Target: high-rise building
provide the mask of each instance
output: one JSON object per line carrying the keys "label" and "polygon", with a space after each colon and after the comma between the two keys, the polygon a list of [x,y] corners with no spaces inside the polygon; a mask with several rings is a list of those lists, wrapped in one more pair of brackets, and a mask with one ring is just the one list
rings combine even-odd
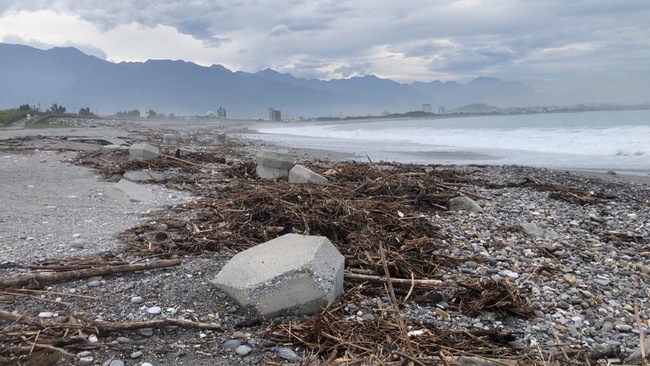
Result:
{"label": "high-rise building", "polygon": [[280,121],[282,120],[281,113],[281,112],[282,111],[273,109],[273,107],[269,107],[269,121],[273,122],[274,121]]}

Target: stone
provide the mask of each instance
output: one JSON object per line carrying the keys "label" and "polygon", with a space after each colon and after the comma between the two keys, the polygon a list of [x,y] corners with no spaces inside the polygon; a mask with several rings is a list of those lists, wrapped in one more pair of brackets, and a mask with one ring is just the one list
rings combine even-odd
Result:
{"label": "stone", "polygon": [[211,282],[228,295],[241,307],[249,310],[259,316],[270,317],[286,314],[313,314],[320,311],[342,294],[344,281],[344,258],[326,237],[318,236],[308,236],[296,234],[288,234],[253,247],[237,254],[228,262]]}
{"label": "stone", "polygon": [[484,212],[481,206],[477,202],[470,198],[465,196],[460,196],[452,198],[448,201],[448,206],[450,210],[455,211],[463,211],[474,212],[479,213]]}
{"label": "stone", "polygon": [[156,198],[146,187],[129,181],[122,178],[118,183],[112,186],[109,190],[104,193],[104,196],[122,202],[151,202]]}
{"label": "stone", "polygon": [[287,153],[278,151],[264,150],[260,150],[256,155],[256,175],[262,179],[271,180],[287,176],[295,163],[294,157]]}
{"label": "stone", "polygon": [[545,225],[533,223],[527,223],[519,225],[525,233],[533,237],[554,240],[559,238],[559,234],[552,230],[545,227]]}
{"label": "stone", "polygon": [[242,345],[238,347],[235,350],[236,353],[241,356],[245,356],[249,354],[252,350],[252,349],[250,346],[246,345]]}
{"label": "stone", "polygon": [[155,181],[161,181],[165,179],[164,174],[158,172],[148,171],[131,171],[124,173],[123,178],[128,180],[132,182],[141,182],[154,180]]}
{"label": "stone", "polygon": [[301,165],[297,164],[289,171],[289,183],[297,184],[301,184],[305,183],[310,184],[320,184],[327,183],[328,179],[322,175],[318,174],[307,168]]}
{"label": "stone", "polygon": [[138,158],[149,159],[154,158],[160,155],[159,149],[155,146],[148,144],[134,144],[129,147],[129,154],[131,157]]}

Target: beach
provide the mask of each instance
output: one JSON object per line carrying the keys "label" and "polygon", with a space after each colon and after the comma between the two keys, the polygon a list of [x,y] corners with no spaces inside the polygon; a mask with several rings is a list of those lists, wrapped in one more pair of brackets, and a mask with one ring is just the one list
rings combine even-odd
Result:
{"label": "beach", "polygon": [[[321,335],[319,347],[301,331],[317,332],[310,317],[286,317],[249,323],[250,315],[208,283],[238,248],[226,242],[215,249],[193,252],[185,247],[202,239],[187,233],[161,256],[156,232],[173,237],[172,220],[198,224],[212,221],[201,199],[209,196],[215,208],[227,205],[228,197],[254,200],[258,187],[289,192],[298,188],[303,196],[322,194],[320,187],[292,187],[285,181],[269,182],[227,174],[253,161],[260,149],[284,150],[321,175],[329,168],[341,172],[326,188],[337,194],[320,200],[317,205],[340,199],[353,208],[370,202],[381,214],[367,218],[367,223],[340,222],[341,227],[364,227],[332,241],[346,255],[347,273],[365,270],[382,277],[382,268],[355,255],[346,239],[368,238],[368,232],[384,233],[384,220],[411,228],[412,223],[398,219],[427,217],[426,238],[396,229],[384,234],[395,276],[435,279],[443,284],[439,289],[397,288],[400,312],[411,332],[412,357],[423,364],[462,364],[468,355],[529,364],[592,363],[620,360],[639,361],[640,332],[649,332],[650,220],[650,180],[645,172],[586,170],[484,164],[484,157],[471,151],[400,152],[375,145],[355,145],[257,132],[269,126],[262,123],[227,121],[196,123],[97,121],[63,120],[69,127],[38,130],[0,130],[2,165],[0,277],[24,275],[38,267],[92,262],[97,266],[114,261],[131,263],[161,259],[181,259],[182,265],[163,269],[53,283],[30,292],[8,290],[0,296],[0,310],[35,318],[44,312],[54,314],[48,320],[65,323],[74,312],[98,322],[121,323],[166,318],[220,325],[215,330],[196,330],[176,326],[98,334],[99,342],[89,343],[87,331],[77,343],[56,343],[59,335],[44,332],[40,342],[53,344],[58,366],[82,360],[94,365],[121,359],[126,364],[261,365],[280,361],[269,351],[269,345],[286,344],[302,355],[319,357],[321,364],[370,364],[373,360],[400,361],[400,353],[388,351],[405,340],[398,334],[391,344],[385,339],[395,321],[389,293],[358,280],[346,279],[346,294],[326,317],[334,340]],[[166,176],[165,181],[145,185],[157,199],[149,203],[111,201],[102,195],[120,176],[120,155],[97,146],[69,141],[72,136],[118,137],[130,143],[147,142],[172,151],[178,148],[188,153],[180,158],[192,163],[150,168]],[[5,320],[1,320],[0,345],[13,351],[0,354],[4,359],[31,357],[19,347],[30,344],[10,335],[34,330],[29,325]],[[292,232],[319,235],[315,225],[303,226],[305,218],[327,223],[327,217],[316,216],[330,207],[300,206],[303,217],[292,224]],[[511,291],[508,306],[491,303],[471,311],[464,306],[502,287]],[[450,195],[471,197],[482,207],[480,212],[453,211],[445,204]],[[408,190],[419,184],[432,206],[416,205]],[[250,346],[251,352],[243,357],[224,345],[235,341]],[[162,146],[162,134],[178,135],[178,146]],[[426,154],[427,165],[403,164],[417,154]],[[207,155],[224,159],[222,163],[196,160]],[[151,307],[161,307],[161,315],[150,315]],[[396,189],[382,198],[379,189]],[[255,210],[240,203],[237,210]],[[214,192],[223,192],[225,198],[217,200]],[[294,333],[282,331],[290,323]],[[372,245],[365,255],[374,258]],[[356,190],[360,198],[344,192]],[[382,340],[373,345],[367,339]]]}

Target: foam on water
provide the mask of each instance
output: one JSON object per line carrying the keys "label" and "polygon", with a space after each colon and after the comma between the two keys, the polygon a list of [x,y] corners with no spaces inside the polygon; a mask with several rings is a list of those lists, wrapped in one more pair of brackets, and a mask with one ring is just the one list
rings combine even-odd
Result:
{"label": "foam on water", "polygon": [[[430,162],[422,154],[428,152],[467,152],[486,155],[485,163],[507,163],[540,166],[578,168],[605,168],[650,169],[650,110],[634,111],[612,111],[600,112],[479,117],[426,120],[405,120],[351,123],[282,125],[282,127],[261,129],[261,132],[304,137],[303,142],[310,140],[309,144],[317,144],[321,147],[349,145],[348,149],[367,149],[393,153],[404,158],[391,160],[424,163]],[[419,157],[405,158],[405,153],[417,152]]]}

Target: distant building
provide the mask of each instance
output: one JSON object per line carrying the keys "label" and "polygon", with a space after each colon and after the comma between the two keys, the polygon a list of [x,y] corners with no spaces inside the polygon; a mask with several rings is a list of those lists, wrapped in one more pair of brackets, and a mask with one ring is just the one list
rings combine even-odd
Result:
{"label": "distant building", "polygon": [[140,118],[148,118],[150,110],[148,109],[142,108],[138,110]]}
{"label": "distant building", "polygon": [[274,121],[280,121],[282,120],[281,113],[281,112],[282,111],[273,109],[273,107],[270,107],[269,110],[269,121],[273,122]]}
{"label": "distant building", "polygon": [[439,107],[438,109],[438,113],[441,114],[446,114],[446,110],[445,107]]}
{"label": "distant building", "polygon": [[226,109],[222,107],[220,107],[217,111],[217,117],[220,118],[226,119]]}
{"label": "distant building", "polygon": [[423,104],[422,107],[422,111],[426,113],[430,113],[432,112],[432,108],[431,104]]}

